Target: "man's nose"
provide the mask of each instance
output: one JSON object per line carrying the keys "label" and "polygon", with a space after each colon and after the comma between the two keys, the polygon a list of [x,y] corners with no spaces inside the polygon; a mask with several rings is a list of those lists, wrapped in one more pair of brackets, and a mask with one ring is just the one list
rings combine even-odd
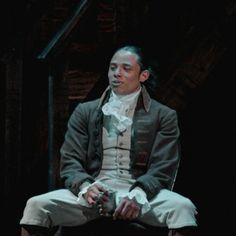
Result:
{"label": "man's nose", "polygon": [[115,71],[115,76],[120,76],[121,74],[121,68],[117,67]]}

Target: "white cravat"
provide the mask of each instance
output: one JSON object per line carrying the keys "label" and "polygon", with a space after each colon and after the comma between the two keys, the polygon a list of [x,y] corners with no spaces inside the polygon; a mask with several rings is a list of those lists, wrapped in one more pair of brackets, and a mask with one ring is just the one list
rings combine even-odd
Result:
{"label": "white cravat", "polygon": [[133,108],[136,104],[139,93],[140,95],[141,87],[139,90],[134,92],[134,93],[126,95],[116,95],[112,90],[112,93],[110,97],[108,103],[104,104],[102,108],[103,114],[108,116],[111,115],[112,121],[113,126],[120,132],[124,132],[128,127],[132,125],[132,118],[127,115],[129,110]]}

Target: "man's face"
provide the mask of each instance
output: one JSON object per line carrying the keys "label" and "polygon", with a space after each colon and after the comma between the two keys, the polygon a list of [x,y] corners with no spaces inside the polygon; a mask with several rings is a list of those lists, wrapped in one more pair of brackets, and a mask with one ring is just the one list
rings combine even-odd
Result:
{"label": "man's face", "polygon": [[120,50],[114,54],[110,62],[109,70],[108,73],[109,83],[112,89],[116,94],[121,95],[126,95],[132,93],[136,91],[140,88],[140,82],[142,82],[145,80],[142,75],[141,71],[140,66],[137,62],[137,55],[131,52],[123,50]]}

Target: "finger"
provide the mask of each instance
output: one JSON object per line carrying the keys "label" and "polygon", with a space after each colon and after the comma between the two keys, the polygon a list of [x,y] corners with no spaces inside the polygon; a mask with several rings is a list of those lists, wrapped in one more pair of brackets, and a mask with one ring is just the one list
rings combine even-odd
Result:
{"label": "finger", "polygon": [[95,205],[97,201],[92,198],[93,197],[88,196],[87,198],[87,202],[91,205]]}
{"label": "finger", "polygon": [[126,219],[130,218],[133,211],[132,205],[130,201],[124,200],[120,206],[119,210],[119,214],[117,216],[118,219]]}
{"label": "finger", "polygon": [[99,199],[98,195],[95,193],[91,191],[89,193],[88,191],[87,198],[87,202],[92,205],[97,204],[97,203]]}
{"label": "finger", "polygon": [[113,215],[113,219],[116,220],[118,217],[119,219],[119,217],[124,205],[124,203],[122,200],[115,210]]}
{"label": "finger", "polygon": [[136,203],[132,201],[128,201],[126,200],[123,208],[120,214],[120,216],[124,219],[133,219],[137,217],[139,213],[140,209],[140,208]]}
{"label": "finger", "polygon": [[103,202],[108,202],[109,201],[109,197],[107,195],[103,194],[102,194],[100,198],[100,201]]}
{"label": "finger", "polygon": [[100,191],[99,190],[96,186],[93,186],[89,188],[88,191],[90,193],[92,193],[96,195],[99,195]]}
{"label": "finger", "polygon": [[126,211],[122,211],[120,215],[120,219],[129,220],[133,219],[132,218],[133,213],[128,207]]}
{"label": "finger", "polygon": [[131,215],[132,211],[129,205],[130,204],[124,204],[124,206],[121,211],[119,217],[121,219],[126,219]]}
{"label": "finger", "polygon": [[139,211],[133,211],[131,216],[130,217],[131,219],[135,219],[139,217]]}
{"label": "finger", "polygon": [[95,184],[94,186],[98,192],[102,192],[107,194],[108,192],[103,186],[99,184]]}

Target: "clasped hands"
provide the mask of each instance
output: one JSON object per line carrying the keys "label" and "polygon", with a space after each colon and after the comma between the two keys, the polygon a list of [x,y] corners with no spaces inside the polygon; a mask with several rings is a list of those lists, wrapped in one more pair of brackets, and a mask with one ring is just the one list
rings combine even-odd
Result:
{"label": "clasped hands", "polygon": [[115,200],[115,192],[111,192],[105,189],[102,185],[98,184],[93,184],[95,185],[90,186],[87,191],[84,195],[85,200],[91,205],[98,208],[99,214],[102,216],[112,216],[114,220],[118,219],[127,220],[133,220],[137,218],[139,216],[141,208],[139,204],[133,199],[129,199],[128,197],[124,197],[116,207]]}

